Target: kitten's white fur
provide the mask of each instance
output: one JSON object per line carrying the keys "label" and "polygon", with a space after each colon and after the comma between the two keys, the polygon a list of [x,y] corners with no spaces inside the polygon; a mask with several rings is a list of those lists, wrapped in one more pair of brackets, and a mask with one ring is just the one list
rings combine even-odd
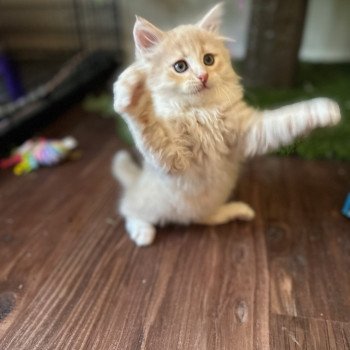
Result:
{"label": "kitten's white fur", "polygon": [[[255,213],[247,204],[239,202],[227,202],[237,180],[240,165],[245,158],[264,153],[289,143],[296,137],[316,127],[336,124],[340,119],[339,106],[333,101],[324,97],[298,103],[271,111],[258,111],[246,105],[242,98],[242,89],[237,76],[231,66],[229,54],[218,32],[223,6],[217,5],[196,25],[180,26],[168,32],[164,32],[138,16],[134,28],[137,61],[122,73],[114,86],[114,108],[127,122],[136,144],[144,159],[143,166],[139,168],[126,151],[117,152],[113,162],[113,173],[125,189],[118,208],[126,221],[126,230],[138,246],[151,244],[155,236],[155,226],[170,223],[188,224],[192,223],[215,224],[225,223],[232,219],[251,220]],[[181,59],[185,59],[189,67],[185,73],[176,73],[172,64]],[[215,64],[207,67],[203,62],[203,55],[210,52],[215,55]],[[210,77],[205,87],[198,77],[205,72]]]}

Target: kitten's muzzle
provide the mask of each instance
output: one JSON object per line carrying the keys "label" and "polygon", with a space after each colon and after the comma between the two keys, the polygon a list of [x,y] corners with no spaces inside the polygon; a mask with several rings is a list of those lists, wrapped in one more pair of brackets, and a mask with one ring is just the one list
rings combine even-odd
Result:
{"label": "kitten's muzzle", "polygon": [[208,73],[202,73],[198,75],[198,79],[202,82],[203,86],[206,87],[206,84],[208,80]]}

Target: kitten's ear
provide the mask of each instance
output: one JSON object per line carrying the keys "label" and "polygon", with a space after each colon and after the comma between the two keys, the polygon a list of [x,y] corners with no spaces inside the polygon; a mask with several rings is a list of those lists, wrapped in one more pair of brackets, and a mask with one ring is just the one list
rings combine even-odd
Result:
{"label": "kitten's ear", "polygon": [[154,47],[162,40],[164,33],[156,27],[146,20],[141,17],[136,16],[136,20],[133,32],[136,49],[137,53],[142,54],[150,51]]}
{"label": "kitten's ear", "polygon": [[220,27],[223,14],[223,12],[224,4],[221,2],[216,5],[205,15],[201,21],[197,23],[197,26],[208,31],[216,33],[219,31],[219,27]]}

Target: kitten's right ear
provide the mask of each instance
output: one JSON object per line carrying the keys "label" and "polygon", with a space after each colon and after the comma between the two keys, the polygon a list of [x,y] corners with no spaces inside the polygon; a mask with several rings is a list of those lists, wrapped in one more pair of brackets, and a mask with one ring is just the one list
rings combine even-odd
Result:
{"label": "kitten's right ear", "polygon": [[133,32],[136,49],[136,53],[141,54],[141,55],[148,52],[158,44],[162,40],[164,33],[159,29],[149,22],[141,17],[136,16],[136,20]]}
{"label": "kitten's right ear", "polygon": [[223,15],[223,10],[224,6],[223,2],[221,2],[214,6],[202,19],[197,25],[201,28],[211,32],[217,33],[221,24],[222,19]]}

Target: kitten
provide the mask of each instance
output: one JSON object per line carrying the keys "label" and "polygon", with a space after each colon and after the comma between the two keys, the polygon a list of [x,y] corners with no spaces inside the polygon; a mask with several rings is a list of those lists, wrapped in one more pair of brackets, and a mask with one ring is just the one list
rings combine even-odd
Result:
{"label": "kitten", "polygon": [[136,49],[136,61],[122,73],[114,86],[114,109],[126,120],[137,147],[144,158],[143,166],[139,167],[126,151],[117,152],[113,162],[113,173],[125,189],[119,209],[126,222],[126,230],[138,246],[151,245],[156,233],[155,226],[170,223],[190,224],[195,223],[211,225],[222,224],[234,219],[247,220],[254,219],[254,211],[244,202],[227,202],[236,182],[240,166],[244,159],[273,150],[289,143],[296,137],[316,127],[336,124],[340,119],[339,106],[328,98],[319,98],[272,110],[259,111],[247,105],[243,100],[242,88],[238,77],[231,67],[230,55],[224,44],[225,39],[218,32],[222,14],[222,5],[216,5],[197,25],[182,25],[166,33],[138,16],[133,30]]}

